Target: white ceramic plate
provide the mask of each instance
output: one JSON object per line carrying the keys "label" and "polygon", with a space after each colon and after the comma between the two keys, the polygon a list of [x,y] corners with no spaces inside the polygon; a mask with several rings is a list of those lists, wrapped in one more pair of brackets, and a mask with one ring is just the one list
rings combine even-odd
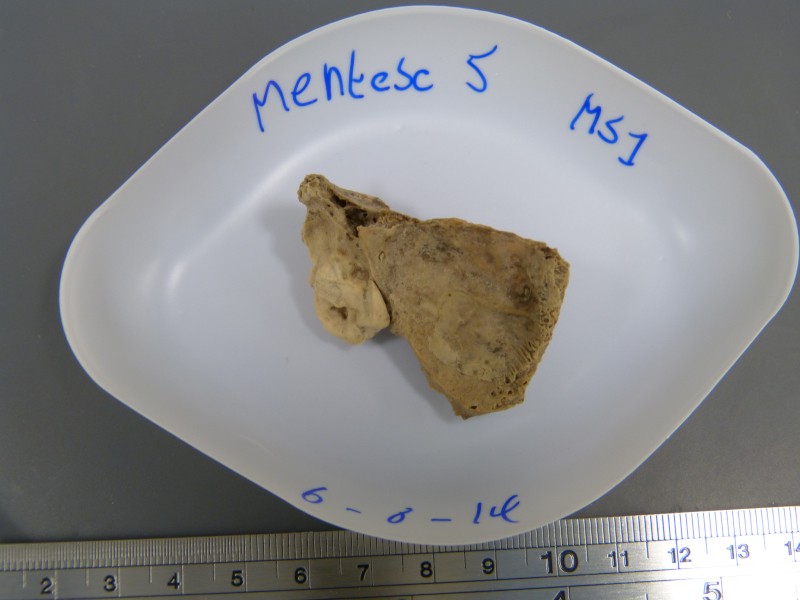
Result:
{"label": "white ceramic plate", "polygon": [[[453,8],[412,7],[375,12],[332,24],[293,41],[264,58],[183,129],[95,212],[78,233],[66,258],[60,293],[63,326],[82,367],[109,393],[190,444],[305,511],[341,527],[397,540],[441,544],[471,543],[515,534],[569,514],[605,493],[645,460],[694,409],[785,301],[797,268],[797,231],[791,209],[775,178],[751,152],[644,84],[575,45],[532,25],[502,16]],[[297,184],[308,173],[321,172],[340,185],[380,196],[396,209],[423,218],[456,216],[550,243],[572,263],[571,281],[555,336],[521,407],[464,422],[453,416],[446,400],[430,390],[407,343],[388,334],[356,348],[327,335],[313,313],[307,250],[299,239],[305,209],[296,199]]]}

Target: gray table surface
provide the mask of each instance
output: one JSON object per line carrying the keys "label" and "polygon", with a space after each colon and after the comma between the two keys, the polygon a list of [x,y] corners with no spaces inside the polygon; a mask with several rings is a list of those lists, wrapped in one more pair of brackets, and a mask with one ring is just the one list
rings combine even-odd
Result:
{"label": "gray table surface", "polygon": [[[75,361],[65,340],[58,314],[59,275],[68,245],[85,218],[188,121],[263,56],[298,35],[339,18],[398,3],[382,1],[121,1],[23,2],[0,0],[0,333],[0,542],[300,531],[331,529],[172,437],[99,389]],[[771,168],[796,208],[800,195],[800,3],[785,1],[650,2],[608,1],[464,1],[460,5],[490,9],[536,23],[579,44],[644,80],[752,149]],[[800,303],[797,292],[690,418],[633,475],[577,515],[597,516],[800,504]]]}

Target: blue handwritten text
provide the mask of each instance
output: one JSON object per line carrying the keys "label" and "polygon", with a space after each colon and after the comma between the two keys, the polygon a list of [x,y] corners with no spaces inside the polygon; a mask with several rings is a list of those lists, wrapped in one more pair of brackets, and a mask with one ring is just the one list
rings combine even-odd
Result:
{"label": "blue handwritten text", "polygon": [[301,494],[302,499],[310,503],[314,504],[318,504],[322,503],[325,499],[321,496],[321,492],[327,491],[329,489],[323,486],[307,490]]}
{"label": "blue handwritten text", "polygon": [[[401,56],[391,68],[368,73],[359,69],[357,52],[354,48],[350,53],[346,68],[326,61],[319,70],[302,72],[288,84],[271,78],[261,92],[252,92],[252,104],[260,132],[265,133],[267,116],[270,112],[285,113],[341,98],[348,98],[352,100],[363,100],[368,94],[401,93],[425,93],[436,87],[430,69],[413,64],[407,56]],[[475,93],[484,93],[488,86],[487,77],[476,61],[483,60],[496,52],[499,46],[495,45],[490,51],[479,54],[469,54],[466,63],[469,68],[472,80],[464,82]]]}
{"label": "blue handwritten text", "polygon": [[394,90],[401,92],[409,90],[424,92],[433,88],[433,83],[429,82],[430,71],[425,68],[411,68],[406,63],[406,57],[401,57],[393,69],[378,71],[368,76],[357,68],[357,50],[351,50],[348,66],[342,70],[336,65],[324,63],[320,72],[318,83],[314,86],[315,79],[311,72],[301,73],[295,80],[292,86],[284,88],[277,80],[269,79],[262,94],[252,93],[252,99],[260,132],[265,132],[264,112],[271,97],[273,104],[277,103],[284,112],[289,112],[294,108],[303,108],[316,104],[322,97],[327,103],[338,97],[348,97],[352,99],[363,99],[368,91],[382,93]]}
{"label": "blue handwritten text", "polygon": [[582,119],[589,122],[587,133],[591,135],[595,135],[607,144],[612,145],[625,141],[631,138],[635,141],[629,153],[617,157],[621,164],[629,167],[634,166],[634,159],[649,135],[645,133],[639,133],[627,132],[627,137],[621,139],[618,127],[626,117],[621,115],[601,121],[603,114],[603,108],[598,104],[592,106],[593,93],[589,93],[586,97],[577,113],[569,124],[570,130],[575,130],[577,125]]}
{"label": "blue handwritten text", "polygon": [[[516,493],[505,500],[504,504],[491,506],[488,512],[490,518],[499,518],[510,523],[515,523],[519,521],[513,520],[509,515],[521,504]],[[483,513],[483,502],[477,502],[476,512],[473,518],[473,524],[480,524]]]}
{"label": "blue handwritten text", "polygon": [[[476,502],[475,511],[471,517],[473,525],[479,525],[486,520],[497,519],[510,523],[520,522],[512,518],[512,513],[520,506],[521,502],[518,494],[513,494],[499,504],[490,506],[486,509],[483,502]],[[329,491],[325,485],[304,490],[299,496],[306,502],[312,504],[322,504],[326,502],[326,498],[322,495]],[[409,506],[390,514],[384,513],[381,517],[394,526],[407,522],[411,514],[417,512],[414,508]],[[456,520],[452,517],[439,514],[435,516],[423,517],[432,523],[450,523]],[[364,514],[361,509],[345,505],[344,511],[360,515]]]}
{"label": "blue handwritten text", "polygon": [[481,85],[477,86],[469,81],[465,84],[474,91],[482,94],[488,88],[488,82],[482,70],[473,62],[476,60],[484,59],[490,56],[497,50],[498,46],[494,45],[492,49],[482,54],[474,55],[470,54],[467,63],[477,74],[480,79]]}
{"label": "blue handwritten text", "polygon": [[392,524],[396,524],[400,523],[404,521],[407,515],[414,511],[412,507],[408,507],[388,517],[387,521]]}

